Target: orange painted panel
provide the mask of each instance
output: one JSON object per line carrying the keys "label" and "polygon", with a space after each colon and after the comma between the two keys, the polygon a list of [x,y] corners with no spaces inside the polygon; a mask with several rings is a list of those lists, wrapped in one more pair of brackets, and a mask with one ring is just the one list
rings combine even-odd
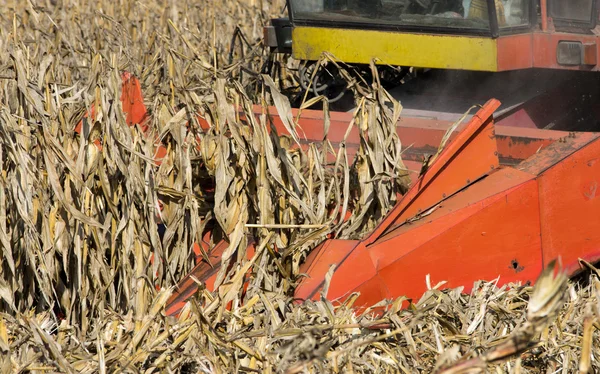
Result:
{"label": "orange painted panel", "polygon": [[499,126],[517,127],[524,128],[538,128],[538,124],[532,116],[526,109],[524,106],[528,104],[528,103],[520,106],[511,111],[510,114],[505,117],[501,115],[501,118],[496,118],[496,125]]}
{"label": "orange painted panel", "polygon": [[[359,313],[366,308],[370,307],[389,297],[389,293],[383,280],[378,276],[376,275],[369,279],[351,292],[356,292],[361,293],[359,297],[353,305],[353,306]],[[327,296],[328,300],[337,301],[343,301],[344,298],[337,300],[330,292]],[[345,297],[349,296],[350,292],[343,296]]]}
{"label": "orange painted panel", "polygon": [[[146,131],[148,127],[146,123],[147,118],[147,110],[143,101],[143,96],[139,80],[134,76],[128,72],[124,72],[121,76],[122,80],[121,95],[121,102],[123,111],[126,117],[126,123],[131,126],[131,125],[140,124],[143,130]],[[89,113],[85,113],[84,117],[91,116],[93,119],[95,116],[95,107],[92,105]],[[76,126],[74,130],[77,133],[81,133],[82,129],[82,120]]]}
{"label": "orange painted panel", "polygon": [[[592,34],[584,34],[557,32],[535,32],[533,33],[505,36],[498,38],[498,70],[503,71],[532,68],[547,68],[567,70],[581,70],[585,71],[594,70],[600,70],[596,64],[600,59],[600,38]],[[587,65],[579,66],[571,66],[559,65],[557,61],[557,46],[559,41],[575,41],[583,43],[585,47],[584,49]]]}
{"label": "orange painted panel", "polygon": [[[377,271],[372,261],[370,255],[362,242],[351,253],[348,257],[336,270],[331,281],[328,293],[328,299],[333,300],[340,298],[342,299],[361,287],[364,283],[377,276]],[[316,290],[311,290],[311,294],[315,295]],[[383,291],[377,291],[378,294]]]}
{"label": "orange painted panel", "polygon": [[497,39],[498,71],[504,71],[531,68],[533,65],[533,34],[521,34],[517,35],[503,36]]}
{"label": "orange painted panel", "polygon": [[338,264],[344,260],[358,244],[358,241],[348,240],[327,240],[312,251],[307,258],[305,262],[300,269],[300,273],[307,274],[308,277],[304,278],[300,284],[294,297],[301,300],[306,300],[318,295],[315,291],[322,286],[326,274],[332,264]]}
{"label": "orange painted panel", "polygon": [[522,128],[505,126],[501,126],[496,123],[496,135],[500,137],[515,138],[520,138],[532,140],[556,140],[568,136],[569,132],[553,130],[542,129],[534,128]]}
{"label": "orange painted panel", "polygon": [[552,167],[580,149],[586,146],[600,137],[600,133],[571,133],[569,136],[562,138],[554,142],[543,150],[544,151],[535,154],[520,164],[518,169],[531,174],[538,175],[542,173],[546,170]]}
{"label": "orange painted panel", "polygon": [[490,125],[483,130],[481,136],[477,137],[476,143],[472,143],[463,149],[458,157],[454,158],[439,176],[437,180],[422,191],[418,199],[418,203],[408,207],[399,218],[400,220],[409,218],[462,188],[473,182],[478,178],[492,171],[500,165],[496,153],[497,149],[495,139],[493,133],[493,126]]}
{"label": "orange painted panel", "polygon": [[[422,118],[401,117],[397,125],[397,131],[403,147],[403,161],[408,162],[412,161],[421,163],[426,155],[434,154],[448,128],[452,125],[452,122]],[[536,128],[522,128],[503,126],[496,122],[496,138],[497,148],[501,162],[516,163],[534,154],[557,139],[568,135],[568,133],[550,130],[540,130]],[[299,121],[300,125],[298,131],[302,140],[306,137],[305,145],[311,142],[320,142],[324,136],[323,112],[316,110],[304,110]],[[352,117],[351,113],[339,112],[331,112],[331,124],[328,139],[335,147],[341,142]],[[358,149],[359,139],[358,131],[354,128],[350,133],[346,143],[348,155],[351,159]],[[270,107],[269,111],[279,134],[288,134],[275,108]],[[522,124],[517,116],[510,116],[501,121],[508,124]],[[451,135],[450,140],[454,139],[460,130],[465,127],[466,123],[457,128],[455,132]],[[254,106],[254,113],[258,115],[262,112],[262,107]],[[535,107],[536,111],[547,112],[548,109]],[[420,170],[420,166],[413,164],[411,169]],[[411,178],[415,177],[414,172]]]}
{"label": "orange painted panel", "polygon": [[591,263],[600,259],[600,140],[596,140],[576,152],[544,172],[539,178],[540,199],[544,260],[546,264],[560,255],[567,271],[574,272],[579,269],[578,258],[582,257]]}
{"label": "orange painted panel", "polygon": [[426,172],[411,188],[399,203],[366,241],[370,244],[379,237],[385,229],[393,224],[398,224],[429,208],[492,171],[499,166],[493,124],[491,117],[499,105],[498,101],[490,100],[471,120],[459,134],[451,141],[431,164]]}
{"label": "orange painted panel", "polygon": [[[213,290],[216,277],[221,265],[221,257],[223,253],[228,247],[229,244],[225,241],[221,241],[215,245],[209,253],[210,264],[203,260],[199,262],[188,275],[187,275],[178,283],[177,288],[172,295],[167,301],[166,308],[167,315],[175,315],[179,313],[185,304],[187,300],[197,292],[198,288],[197,280],[204,283],[207,289]],[[247,259],[249,259],[255,254],[255,243],[251,242],[246,250]]]}
{"label": "orange painted panel", "polygon": [[[387,241],[401,235],[404,237],[403,248],[410,250],[430,240],[430,238],[451,227],[460,221],[466,219],[485,207],[492,204],[499,199],[504,199],[507,194],[524,183],[534,179],[533,175],[511,168],[502,168],[477,183],[473,184],[460,193],[439,204],[438,208],[430,214],[414,222],[408,223],[395,228],[391,227],[374,243],[369,246],[373,259],[378,258],[379,266],[384,266],[396,260],[404,254],[399,249],[386,255],[387,246],[383,245]],[[391,259],[384,263],[386,257]],[[436,225],[431,224],[436,221]]]}
{"label": "orange painted panel", "polygon": [[128,72],[123,72],[122,77],[123,83],[122,88],[121,99],[123,111],[126,115],[126,121],[129,125],[140,124],[145,132],[149,128],[145,121],[148,119],[147,112],[144,102],[140,83],[138,79]]}
{"label": "orange painted panel", "polygon": [[[581,66],[567,66],[559,65],[557,61],[557,46],[559,41],[578,41],[584,44],[591,44],[596,43],[596,46],[600,45],[598,36],[591,34],[589,35],[565,33],[545,33],[537,32],[533,34],[533,67],[562,69],[567,70],[598,70],[598,66],[591,66],[587,65]],[[596,47],[596,55],[600,57],[600,49]]]}
{"label": "orange painted panel", "polygon": [[[436,212],[413,223],[404,225],[367,246],[362,242],[337,269],[332,279],[328,296],[334,299],[347,297],[350,293],[367,289],[378,297],[382,294],[389,298],[404,296],[416,298],[425,290],[425,275],[431,273],[435,281],[448,280],[453,285],[471,286],[471,282],[479,276],[489,279],[502,275],[502,281],[523,280],[533,280],[542,268],[538,191],[534,176],[511,168],[500,170],[444,202]],[[372,299],[371,294],[357,299],[357,306],[368,306]],[[386,285],[374,280],[376,276],[384,281]],[[375,291],[373,287],[378,284],[379,288]]]}
{"label": "orange painted panel", "polygon": [[[433,238],[444,233],[446,231],[475,215],[487,206],[504,196],[495,196],[488,199],[470,205],[466,204],[459,209],[451,211],[442,208],[434,215],[428,216],[412,224],[405,224],[393,230],[382,237],[368,247],[368,251],[376,269],[380,269],[391,265],[407,254],[422,246],[427,244]],[[403,238],[401,244],[397,241],[399,237]]]}
{"label": "orange painted panel", "polygon": [[[426,289],[425,277],[430,274],[432,286],[441,281],[449,281],[443,288],[464,286],[467,293],[471,290],[474,281],[479,279],[492,280],[500,275],[500,284],[515,281],[534,281],[542,269],[540,223],[538,205],[537,184],[532,180],[507,193],[504,198],[496,199],[491,205],[484,204],[478,205],[479,210],[465,219],[456,221],[454,226],[443,229],[439,227],[437,235],[430,235],[435,229],[423,226],[410,235],[424,234],[430,240],[408,251],[404,250],[405,239],[403,234],[382,244],[395,251],[409,252],[404,256],[389,265],[381,265],[377,267],[379,277],[383,279],[389,292],[388,297],[406,296],[417,300]],[[435,221],[430,224],[434,226],[439,224]]]}
{"label": "orange painted panel", "polygon": [[202,261],[195,266],[190,274],[186,275],[178,284],[178,288],[169,299],[167,302],[166,314],[170,315],[174,315],[178,313],[184,305],[187,299],[192,296],[197,291],[198,286],[193,278],[195,278],[202,282],[206,282],[209,278],[213,276],[218,272],[220,265],[220,258],[224,250],[227,249],[228,245],[224,240],[215,246],[211,251],[209,255],[211,264]]}
{"label": "orange painted panel", "polygon": [[496,136],[498,151],[501,158],[502,156],[504,162],[510,162],[511,160],[517,162],[525,160],[554,142],[552,139],[535,139],[520,137],[508,137]]}

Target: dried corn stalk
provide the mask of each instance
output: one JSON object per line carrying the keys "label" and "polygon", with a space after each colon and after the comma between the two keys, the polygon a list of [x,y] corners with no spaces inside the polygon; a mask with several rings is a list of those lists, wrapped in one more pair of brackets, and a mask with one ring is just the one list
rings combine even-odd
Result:
{"label": "dried corn stalk", "polygon": [[[0,368],[2,372],[225,372],[428,372],[451,369],[494,349],[502,339],[525,324],[530,287],[495,287],[493,283],[480,283],[470,297],[457,290],[430,290],[413,309],[399,309],[402,299],[394,301],[377,321],[367,313],[358,315],[347,305],[335,307],[325,300],[295,306],[290,297],[303,256],[329,233],[338,238],[360,237],[377,223],[406,188],[407,181],[395,125],[402,109],[378,84],[353,80],[342,63],[327,55],[318,64],[337,67],[354,92],[357,104],[352,125],[359,129],[361,144],[354,159],[343,146],[332,145],[325,134],[322,142],[299,149],[303,134],[291,115],[287,98],[278,93],[296,85],[286,60],[268,60],[260,41],[263,23],[283,10],[283,2],[262,0],[158,2],[160,1],[8,1],[0,14],[0,180]],[[565,307],[558,301],[561,288],[550,287],[547,328],[536,332],[539,342],[519,356],[478,362],[500,370],[526,372],[597,370],[598,279],[593,276],[591,285],[577,290],[573,284]],[[212,229],[212,243],[226,237],[230,242],[217,292],[200,291],[177,319],[164,317],[164,305],[176,281],[194,265],[193,244],[202,240],[206,228]],[[120,103],[122,70],[139,76],[150,114],[147,134],[141,126],[128,126]],[[274,135],[265,104],[274,105],[289,129],[289,136]],[[256,252],[249,261],[243,252],[250,237],[256,241]],[[167,147],[160,165],[155,159],[158,140]],[[252,117],[252,104],[264,105],[264,116]],[[305,108],[320,100],[328,117],[328,104],[320,97],[304,104]],[[246,294],[241,291],[246,273],[252,274]],[[210,125],[209,131],[200,131],[198,115]],[[72,130],[81,122],[80,135]]]}

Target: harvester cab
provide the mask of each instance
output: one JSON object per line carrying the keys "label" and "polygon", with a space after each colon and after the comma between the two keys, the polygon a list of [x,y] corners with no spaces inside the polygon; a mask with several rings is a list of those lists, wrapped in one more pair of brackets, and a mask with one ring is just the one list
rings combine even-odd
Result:
{"label": "harvester cab", "polygon": [[[391,84],[390,92],[405,106],[405,115],[447,119],[458,119],[472,104],[483,104],[492,97],[502,101],[497,120],[501,124],[518,125],[513,121],[502,121],[518,111],[537,112],[541,102],[553,107],[566,95],[573,113],[565,116],[564,107],[555,113],[528,119],[527,126],[559,128],[565,130],[579,129],[566,119],[578,112],[592,112],[597,102],[599,76],[588,72],[598,71],[599,43],[597,0],[300,0],[288,0],[288,18],[273,19],[271,25],[265,28],[265,43],[275,52],[288,53],[300,63],[299,84],[312,95],[325,95],[332,103],[342,98],[345,85],[336,76],[334,66],[321,67],[314,73],[316,63],[326,52],[338,60],[356,67],[367,67],[373,60]],[[414,79],[405,84],[407,72],[416,69],[434,70],[426,80]],[[577,118],[578,124],[591,121]]]}
{"label": "harvester cab", "polygon": [[532,68],[548,68],[578,70],[597,70],[598,45],[595,30],[598,17],[595,0],[337,0],[288,0],[289,18],[272,20],[272,25],[265,28],[265,44],[282,51],[289,51],[296,60],[317,61],[324,51],[330,53],[340,60],[351,64],[368,64],[374,59],[381,65],[496,72]]}

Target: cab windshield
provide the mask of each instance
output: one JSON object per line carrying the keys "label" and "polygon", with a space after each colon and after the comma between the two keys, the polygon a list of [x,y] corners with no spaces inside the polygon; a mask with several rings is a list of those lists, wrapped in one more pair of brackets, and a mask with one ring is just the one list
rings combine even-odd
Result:
{"label": "cab windshield", "polygon": [[[430,28],[485,32],[490,30],[490,13],[495,16],[499,27],[506,27],[523,26],[529,24],[529,0],[290,0],[292,18],[295,23],[319,23],[336,24],[342,26],[350,24],[369,24],[379,26],[423,28]],[[495,14],[489,11],[488,4],[495,4]]]}

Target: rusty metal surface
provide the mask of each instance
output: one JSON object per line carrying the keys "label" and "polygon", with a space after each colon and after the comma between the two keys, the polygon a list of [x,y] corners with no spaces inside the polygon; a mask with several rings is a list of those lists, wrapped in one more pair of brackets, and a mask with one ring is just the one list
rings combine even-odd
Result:
{"label": "rusty metal surface", "polygon": [[570,133],[565,137],[559,139],[544,149],[544,152],[540,152],[533,155],[522,163],[518,165],[519,169],[532,174],[537,175],[549,168],[555,165],[575,152],[599,138],[600,134],[596,133]]}

